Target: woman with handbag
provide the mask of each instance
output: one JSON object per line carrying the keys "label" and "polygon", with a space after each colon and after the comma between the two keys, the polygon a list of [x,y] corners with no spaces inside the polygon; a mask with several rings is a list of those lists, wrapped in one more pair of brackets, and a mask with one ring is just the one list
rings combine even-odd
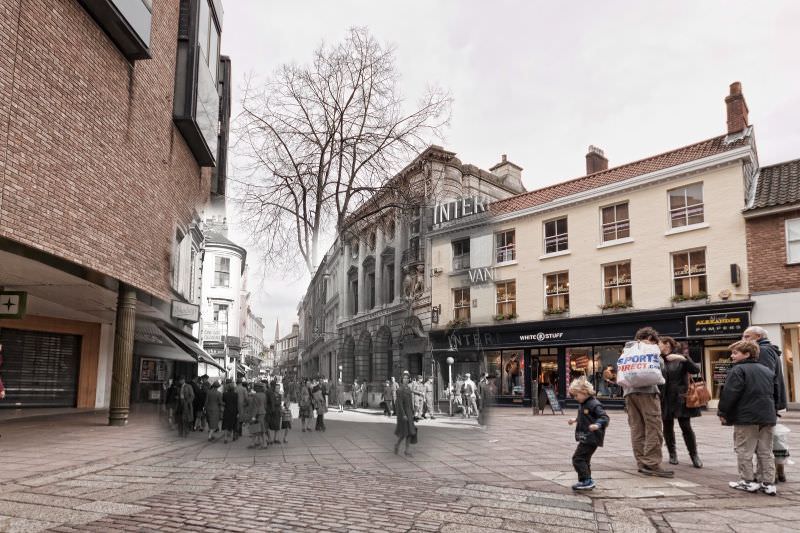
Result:
{"label": "woman with handbag", "polygon": [[692,382],[692,375],[700,372],[700,367],[695,363],[678,352],[681,344],[671,337],[661,336],[659,345],[664,363],[664,373],[665,383],[662,387],[661,404],[664,437],[669,455],[669,464],[678,465],[674,427],[674,420],[677,419],[694,468],[702,468],[703,464],[698,455],[696,437],[690,423],[691,418],[700,416],[700,407],[687,407],[687,392]]}

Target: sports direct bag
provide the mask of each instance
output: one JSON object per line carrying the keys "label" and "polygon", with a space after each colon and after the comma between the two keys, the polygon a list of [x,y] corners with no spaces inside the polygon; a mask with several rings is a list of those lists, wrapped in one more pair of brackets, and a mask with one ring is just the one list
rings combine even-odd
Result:
{"label": "sports direct bag", "polygon": [[626,345],[621,355],[617,361],[617,383],[627,389],[659,385],[665,383],[660,364],[660,351],[658,345],[649,344],[630,340]]}

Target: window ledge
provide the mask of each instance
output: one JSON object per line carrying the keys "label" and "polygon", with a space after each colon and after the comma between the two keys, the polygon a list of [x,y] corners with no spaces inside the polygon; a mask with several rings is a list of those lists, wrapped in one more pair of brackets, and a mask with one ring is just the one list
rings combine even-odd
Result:
{"label": "window ledge", "polygon": [[709,228],[711,226],[705,222],[704,223],[696,224],[688,226],[684,226],[676,228],[671,229],[665,232],[665,236],[673,235],[701,229]]}
{"label": "window ledge", "polygon": [[629,237],[628,238],[618,239],[601,243],[595,248],[600,249],[634,242],[634,238]]}
{"label": "window ledge", "polygon": [[541,260],[546,259],[563,256],[569,255],[571,253],[570,250],[565,250],[563,251],[546,254],[539,256],[540,261]]}
{"label": "window ledge", "polygon": [[493,266],[498,267],[502,267],[515,265],[519,264],[517,260],[513,260],[511,261],[507,261],[499,263],[497,263]]}

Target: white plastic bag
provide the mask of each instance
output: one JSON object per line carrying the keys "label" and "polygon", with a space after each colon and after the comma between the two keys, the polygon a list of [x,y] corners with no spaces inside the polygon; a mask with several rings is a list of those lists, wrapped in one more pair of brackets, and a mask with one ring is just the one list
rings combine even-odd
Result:
{"label": "white plastic bag", "polygon": [[629,341],[626,345],[621,355],[617,361],[617,381],[622,387],[627,389],[660,385],[665,382],[661,369],[660,352],[658,345],[635,341]]}
{"label": "white plastic bag", "polygon": [[791,430],[785,425],[778,423],[773,430],[773,452],[776,464],[787,464],[789,455],[788,436]]}

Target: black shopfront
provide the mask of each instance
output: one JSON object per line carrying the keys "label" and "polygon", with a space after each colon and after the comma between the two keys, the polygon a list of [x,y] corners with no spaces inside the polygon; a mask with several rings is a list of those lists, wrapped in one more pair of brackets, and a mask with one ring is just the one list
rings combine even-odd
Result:
{"label": "black shopfront", "polygon": [[453,380],[467,372],[477,376],[484,371],[496,376],[498,405],[531,406],[534,384],[539,393],[539,404],[543,404],[543,387],[551,387],[562,405],[573,403],[566,393],[569,381],[583,375],[592,382],[605,405],[623,406],[622,393],[613,380],[605,379],[615,373],[617,360],[626,342],[632,339],[638,329],[648,326],[656,329],[660,334],[673,337],[682,342],[685,354],[700,365],[714,399],[718,392],[718,370],[728,359],[727,345],[741,338],[742,332],[748,327],[753,301],[675,307],[649,311],[633,311],[581,317],[463,328],[453,331],[431,331],[433,355],[440,364],[446,380],[447,357],[453,357]]}

